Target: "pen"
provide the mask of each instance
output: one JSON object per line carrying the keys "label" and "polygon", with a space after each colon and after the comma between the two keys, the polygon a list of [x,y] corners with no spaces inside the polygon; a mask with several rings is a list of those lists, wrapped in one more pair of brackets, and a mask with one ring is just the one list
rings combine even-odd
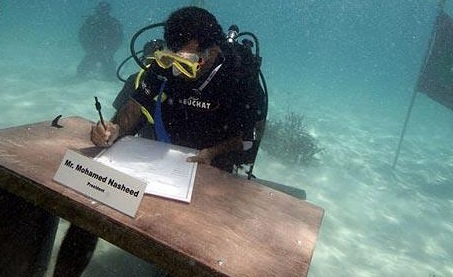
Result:
{"label": "pen", "polygon": [[96,109],[98,112],[100,119],[100,121],[103,126],[105,130],[107,130],[106,127],[101,111],[101,106],[100,102],[99,102],[97,97],[95,95],[94,99],[95,97],[95,105]]}

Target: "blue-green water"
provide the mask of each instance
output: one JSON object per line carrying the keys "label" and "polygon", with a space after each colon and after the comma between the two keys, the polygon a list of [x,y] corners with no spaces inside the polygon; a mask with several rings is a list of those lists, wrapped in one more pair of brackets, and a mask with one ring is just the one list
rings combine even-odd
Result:
{"label": "blue-green water", "polygon": [[[321,1],[310,0],[288,1],[206,1],[206,7],[216,15],[225,29],[236,23],[241,30],[253,32],[259,37],[264,70],[269,89],[270,105],[269,118],[277,118],[292,110],[304,114],[311,131],[325,150],[320,156],[321,164],[315,167],[294,167],[260,152],[255,172],[259,177],[306,189],[309,201],[324,208],[326,212],[308,276],[453,276],[453,141],[453,112],[419,94],[417,98],[396,169],[391,168],[399,137],[419,70],[425,54],[437,8],[437,1],[426,0],[376,1],[369,0]],[[122,86],[122,82],[74,81],[74,75],[83,52],[77,40],[77,31],[85,16],[91,12],[96,2],[68,0],[20,1],[0,2],[0,128],[51,119],[60,113],[64,116],[78,115],[97,121],[97,114],[93,105],[93,96],[97,95],[103,103],[103,110],[107,118],[113,115],[113,109],[109,106]],[[126,40],[116,56],[118,63],[128,56],[128,41],[136,30],[150,23],[163,21],[172,10],[187,5],[190,1],[112,1],[113,13],[124,25]],[[124,76],[137,69],[131,64],[125,68]],[[453,3],[447,2],[447,11],[453,14]]]}

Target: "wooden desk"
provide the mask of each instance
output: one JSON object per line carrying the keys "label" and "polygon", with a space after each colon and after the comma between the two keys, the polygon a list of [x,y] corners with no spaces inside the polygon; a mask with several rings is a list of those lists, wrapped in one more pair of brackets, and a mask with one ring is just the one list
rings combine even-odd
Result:
{"label": "wooden desk", "polygon": [[143,199],[135,218],[129,217],[53,181],[53,177],[67,149],[73,149],[92,157],[101,150],[92,144],[89,137],[91,122],[78,117],[60,119],[61,128],[51,127],[50,121],[0,130],[0,187],[84,228],[139,257],[155,263],[165,270],[177,276],[307,276],[308,270],[323,214],[322,209],[309,203],[250,181],[238,178],[209,166],[199,165],[191,203],[187,204],[147,195]]}

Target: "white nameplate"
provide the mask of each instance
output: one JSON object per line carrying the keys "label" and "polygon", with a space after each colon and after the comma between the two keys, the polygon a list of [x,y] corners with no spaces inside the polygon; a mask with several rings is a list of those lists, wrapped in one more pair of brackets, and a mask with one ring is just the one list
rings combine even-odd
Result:
{"label": "white nameplate", "polygon": [[134,217],[145,192],[146,187],[146,183],[91,159],[71,150],[67,150],[58,170],[53,179],[58,182],[113,208],[132,217]]}

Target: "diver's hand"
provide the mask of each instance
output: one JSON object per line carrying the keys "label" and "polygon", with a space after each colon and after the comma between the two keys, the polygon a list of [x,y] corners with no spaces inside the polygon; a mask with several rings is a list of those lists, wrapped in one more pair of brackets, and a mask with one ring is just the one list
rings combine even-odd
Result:
{"label": "diver's hand", "polygon": [[187,158],[186,161],[189,162],[195,162],[203,164],[207,164],[210,165],[212,161],[212,160],[215,156],[209,148],[205,148],[200,151],[197,156],[192,156]]}
{"label": "diver's hand", "polygon": [[91,141],[95,144],[99,146],[106,147],[112,145],[114,141],[118,138],[120,129],[119,125],[106,121],[105,124],[106,128],[104,128],[104,127],[100,121],[96,123],[98,124],[92,125],[91,134]]}

